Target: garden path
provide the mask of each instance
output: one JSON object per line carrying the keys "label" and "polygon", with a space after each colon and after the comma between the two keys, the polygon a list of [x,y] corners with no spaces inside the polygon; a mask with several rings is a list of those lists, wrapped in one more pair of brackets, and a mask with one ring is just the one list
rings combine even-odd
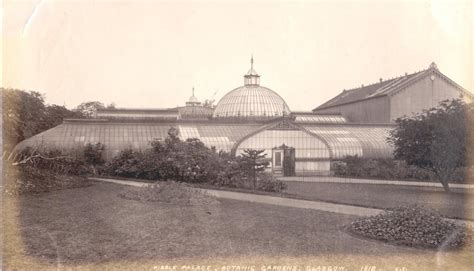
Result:
{"label": "garden path", "polygon": [[[313,201],[296,199],[272,196],[238,192],[207,189],[198,189],[212,196],[219,198],[223,198],[258,203],[268,204],[281,206],[317,210],[342,214],[362,216],[371,216],[379,214],[383,212],[383,209],[370,208],[354,206],[342,204],[330,203],[319,201]],[[113,183],[138,187],[146,187],[149,183],[138,182],[134,181],[90,177],[89,179],[93,180]],[[474,227],[474,222],[456,219],[447,219],[455,223],[461,223],[466,224],[471,227]]]}
{"label": "garden path", "polygon": [[[324,211],[350,215],[367,216],[375,215],[380,213],[384,210],[378,209],[361,207],[317,201],[302,200],[280,197],[264,195],[260,195],[247,193],[229,191],[206,189],[198,189],[208,194],[218,198],[222,198],[245,201],[259,203],[269,204],[290,207],[319,210]],[[92,177],[88,179],[114,183],[139,187],[144,187],[150,184],[132,181],[111,179],[99,178]]]}

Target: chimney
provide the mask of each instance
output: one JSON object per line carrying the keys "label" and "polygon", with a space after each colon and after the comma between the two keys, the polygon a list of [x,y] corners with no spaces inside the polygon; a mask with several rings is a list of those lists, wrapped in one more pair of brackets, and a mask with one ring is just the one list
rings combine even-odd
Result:
{"label": "chimney", "polygon": [[379,78],[379,79],[380,84],[383,80],[382,78]]}

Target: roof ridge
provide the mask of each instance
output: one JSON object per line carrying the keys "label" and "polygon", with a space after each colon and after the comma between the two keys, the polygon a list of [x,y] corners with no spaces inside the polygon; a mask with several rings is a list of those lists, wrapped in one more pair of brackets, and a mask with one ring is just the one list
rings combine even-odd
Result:
{"label": "roof ridge", "polygon": [[[410,73],[405,72],[405,74],[400,76],[392,77],[388,79],[381,81],[377,82],[367,85],[363,85],[364,88],[365,87],[372,86],[378,84],[386,82],[392,80],[394,80],[409,76],[429,70],[430,68],[426,69],[425,69],[418,71],[417,71]],[[353,88],[356,89],[363,88],[361,87],[357,87],[359,88]],[[381,77],[380,79],[382,79]],[[351,90],[353,90],[352,88]]]}
{"label": "roof ridge", "polygon": [[117,107],[113,108],[100,108],[96,110],[101,111],[118,111],[122,110],[129,111],[139,110],[150,111],[159,111],[172,110],[176,110],[177,107],[171,108],[142,108],[124,107]]}
{"label": "roof ridge", "polygon": [[[338,105],[337,100],[343,97],[349,93],[347,92],[356,93],[358,91],[379,85],[381,86],[370,94],[366,95],[368,96],[361,99],[377,97],[377,95],[372,95],[382,88],[387,88],[391,84],[405,78],[409,78],[427,71],[438,68],[430,66],[430,67],[410,73],[405,72],[405,74],[377,82],[367,85],[362,84],[362,86],[350,89],[345,89],[340,93],[334,97],[317,107],[316,109],[322,109]],[[386,90],[382,91],[386,93]],[[383,93],[379,95],[384,95]],[[360,100],[359,98],[355,100]],[[343,104],[346,102],[342,103]]]}
{"label": "roof ridge", "polygon": [[[388,81],[402,78],[403,77],[410,76],[419,73],[429,70],[429,69],[430,68],[418,71],[417,71],[410,73],[406,73],[403,75],[398,76],[389,78],[385,80],[372,83],[367,85],[363,84],[361,86],[348,89],[343,89],[343,91],[350,91],[367,87],[372,86],[378,84],[385,83]],[[382,79],[381,77],[380,79]]]}

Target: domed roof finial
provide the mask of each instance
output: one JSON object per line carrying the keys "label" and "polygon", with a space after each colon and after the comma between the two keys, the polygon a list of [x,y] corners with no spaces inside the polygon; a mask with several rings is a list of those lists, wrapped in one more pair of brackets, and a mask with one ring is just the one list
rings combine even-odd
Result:
{"label": "domed roof finial", "polygon": [[200,105],[200,104],[199,100],[195,97],[195,90],[193,85],[192,90],[192,95],[186,103],[186,105]]}
{"label": "domed roof finial", "polygon": [[254,69],[253,66],[254,61],[253,57],[253,53],[251,56],[251,67],[247,73],[248,74],[244,75],[244,84],[247,85],[259,85],[259,77],[260,77]]}

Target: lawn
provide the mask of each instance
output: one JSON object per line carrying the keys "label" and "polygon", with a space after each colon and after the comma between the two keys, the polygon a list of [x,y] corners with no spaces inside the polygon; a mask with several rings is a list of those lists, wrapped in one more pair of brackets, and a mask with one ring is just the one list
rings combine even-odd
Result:
{"label": "lawn", "polygon": [[[6,234],[16,231],[21,236],[24,252],[12,247],[16,236],[7,236],[4,262],[6,266],[20,268],[41,267],[45,268],[85,266],[93,269],[112,268],[127,269],[148,268],[164,263],[183,262],[187,264],[211,263],[236,264],[298,264],[358,266],[364,264],[383,266],[404,266],[412,268],[423,266],[429,267],[440,263],[435,252],[388,245],[379,242],[360,239],[349,235],[342,226],[353,221],[356,217],[324,212],[220,199],[211,204],[203,205],[179,205],[156,202],[141,202],[118,197],[121,193],[139,188],[106,183],[96,183],[91,187],[61,190],[38,194],[19,196],[16,206],[13,199],[5,199],[9,208],[6,217],[14,217],[18,219],[14,226],[10,220],[6,221]],[[464,266],[473,261],[463,252],[444,252],[439,254],[442,259],[441,264]]]}
{"label": "lawn", "polygon": [[438,211],[443,215],[448,217],[469,219],[474,221],[474,207],[472,204],[474,193],[474,189],[452,189],[452,193],[445,193],[442,188],[389,185],[359,184],[295,182],[291,181],[286,183],[288,186],[286,192],[289,196],[312,200],[318,200],[369,207],[380,208],[387,208],[415,204],[423,205],[434,209]]}

